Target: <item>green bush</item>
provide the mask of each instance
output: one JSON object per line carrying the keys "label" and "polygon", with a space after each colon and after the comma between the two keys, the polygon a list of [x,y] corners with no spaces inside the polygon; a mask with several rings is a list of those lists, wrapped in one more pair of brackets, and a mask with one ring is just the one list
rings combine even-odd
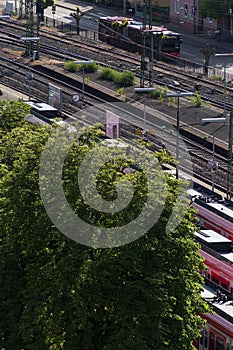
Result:
{"label": "green bush", "polygon": [[213,75],[209,77],[210,80],[219,81],[223,81],[224,80],[223,77],[219,76],[217,76]]}
{"label": "green bush", "polygon": [[191,102],[192,106],[197,107],[201,107],[202,105],[202,101],[201,97],[198,93],[197,90],[195,94],[192,98],[191,96]]}
{"label": "green bush", "polygon": [[85,72],[92,73],[92,72],[96,72],[98,70],[99,66],[100,65],[95,62],[91,64],[85,64],[83,65]]}
{"label": "green bush", "polygon": [[72,72],[76,72],[78,69],[78,65],[73,62],[75,61],[70,61],[72,60],[68,61],[64,64],[64,69],[69,71]]}
{"label": "green bush", "polygon": [[134,83],[134,73],[133,73],[129,71],[122,71],[124,72],[120,73],[120,84],[124,86],[132,86]]}
{"label": "green bush", "polygon": [[119,96],[123,94],[124,92],[124,87],[119,88],[116,92],[116,95]]}
{"label": "green bush", "polygon": [[117,84],[125,86],[130,86],[134,84],[134,80],[135,76],[134,73],[128,71],[118,72],[118,71],[108,67],[107,67],[103,69],[101,73],[101,78],[104,79],[108,80],[113,81]]}
{"label": "green bush", "polygon": [[75,64],[73,60],[72,62],[71,60],[64,64],[64,69],[65,69],[71,72],[76,72],[78,70],[82,70],[84,67],[85,72],[91,73],[92,72],[96,72],[98,70],[99,66],[96,62],[89,64],[83,64],[85,65],[79,64]]}
{"label": "green bush", "polygon": [[158,99],[162,102],[164,99],[168,91],[168,89],[166,85],[164,88],[156,88],[156,90],[152,92],[151,91],[151,96],[156,99]]}
{"label": "green bush", "polygon": [[106,67],[102,69],[101,74],[101,78],[108,80],[114,80],[114,70],[112,68]]}

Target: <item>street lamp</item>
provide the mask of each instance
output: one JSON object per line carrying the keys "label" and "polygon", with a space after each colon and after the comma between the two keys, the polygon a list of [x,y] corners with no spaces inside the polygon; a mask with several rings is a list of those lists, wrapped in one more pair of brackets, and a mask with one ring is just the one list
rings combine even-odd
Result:
{"label": "street lamp", "polygon": [[179,158],[179,139],[180,121],[180,97],[193,96],[193,92],[181,92],[179,91],[175,93],[168,93],[164,96],[169,97],[177,97],[177,121],[176,128],[177,126],[176,143],[176,158],[177,162],[176,167],[176,179],[180,178],[179,177],[178,171],[179,172],[178,166]]}
{"label": "street lamp", "polygon": [[212,134],[213,138],[212,151],[212,161],[211,159],[208,163],[211,170],[211,174],[212,180],[211,179],[212,185],[212,191],[214,191],[214,184],[215,186],[214,179],[214,174],[215,172],[218,168],[218,164],[215,160],[215,137],[216,133],[222,129],[225,126],[226,118],[202,118],[201,121],[203,124],[210,123],[223,123],[225,124],[221,126]]}
{"label": "street lamp", "polygon": [[83,78],[82,81],[82,100],[84,105],[85,86],[85,70],[84,65],[89,64],[87,65],[95,63],[95,61],[91,60],[88,61],[82,60],[79,61],[74,61],[74,64],[77,64],[82,65]]}
{"label": "street lamp", "polygon": [[[155,91],[156,89],[152,87],[148,88],[145,88],[142,87],[138,88],[134,88],[134,92],[137,93],[151,93]],[[146,105],[144,102],[144,111],[143,124],[143,128],[145,131],[146,127]]]}
{"label": "street lamp", "polygon": [[225,53],[223,54],[215,54],[215,57],[223,57],[224,59],[224,117],[226,117],[226,57],[232,57],[233,55],[233,53]]}

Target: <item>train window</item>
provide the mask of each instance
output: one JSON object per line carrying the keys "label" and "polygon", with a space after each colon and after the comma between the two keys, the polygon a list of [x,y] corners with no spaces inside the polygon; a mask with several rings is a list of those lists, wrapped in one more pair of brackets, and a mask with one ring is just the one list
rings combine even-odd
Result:
{"label": "train window", "polygon": [[228,286],[223,282],[221,282],[221,286],[226,290],[228,290]]}
{"label": "train window", "polygon": [[207,350],[208,344],[208,330],[206,329],[204,329],[204,338],[203,336],[204,342],[204,348],[206,348]]}
{"label": "train window", "polygon": [[224,350],[224,340],[221,338],[217,336],[216,339],[216,350]]}
{"label": "train window", "polygon": [[207,348],[208,346],[208,332],[205,336],[204,343],[204,347]]}
{"label": "train window", "polygon": [[217,278],[213,277],[212,276],[212,280],[215,284],[219,285],[219,280]]}
{"label": "train window", "polygon": [[227,343],[226,350],[231,350],[230,345],[231,344]]}
{"label": "train window", "polygon": [[210,332],[209,341],[209,350],[215,350],[215,346],[214,348],[215,342],[215,337],[214,333]]}
{"label": "train window", "polygon": [[204,334],[204,330],[202,330],[200,334],[200,345],[203,345]]}

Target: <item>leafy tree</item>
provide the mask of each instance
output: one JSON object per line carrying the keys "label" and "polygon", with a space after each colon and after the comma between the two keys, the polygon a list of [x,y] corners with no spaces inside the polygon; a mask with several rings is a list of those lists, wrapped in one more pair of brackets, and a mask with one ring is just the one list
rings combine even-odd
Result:
{"label": "leafy tree", "polygon": [[229,0],[207,0],[209,1],[204,0],[200,0],[199,5],[199,11],[200,15],[204,18],[209,17],[214,19],[218,19],[229,12],[229,8],[231,7]]}
{"label": "leafy tree", "polygon": [[78,6],[76,9],[76,12],[72,12],[70,15],[75,18],[76,22],[76,27],[77,35],[81,34],[80,33],[80,20],[83,15],[85,15],[85,12],[81,12],[80,8]]}
{"label": "leafy tree", "polygon": [[[192,342],[198,335],[199,318],[197,312],[207,312],[207,307],[200,295],[202,277],[199,272],[203,265],[193,233],[195,226],[192,221],[192,211],[189,207],[179,226],[170,233],[166,232],[166,225],[173,209],[178,221],[180,220],[179,208],[173,208],[178,192],[178,180],[167,175],[167,189],[166,204],[158,221],[142,238],[121,247],[102,249],[94,249],[74,242],[58,231],[46,213],[40,196],[38,176],[41,155],[53,129],[43,126],[32,126],[19,121],[19,126],[5,122],[0,147],[1,162],[0,195],[1,200],[0,213],[1,234],[0,239],[0,278],[1,288],[0,301],[1,305],[0,314],[1,346],[11,349],[65,349],[95,350],[126,349],[132,350],[151,349],[192,349]],[[86,221],[98,226],[105,225],[109,227],[130,222],[142,209],[147,191],[145,174],[138,169],[124,176],[121,169],[135,163],[133,159],[120,156],[101,167],[97,179],[97,190],[107,201],[116,197],[116,183],[127,178],[133,184],[135,192],[131,205],[117,215],[94,211],[82,200],[77,180],[77,170],[85,155],[100,141],[101,130],[98,124],[86,130],[84,136],[74,143],[67,155],[63,170],[63,187],[68,201],[75,212]],[[162,180],[157,176],[154,185],[158,190],[153,195],[154,205],[160,207],[162,203]],[[59,148],[66,142],[66,134],[61,131]],[[54,145],[51,156],[55,159],[59,149]],[[163,161],[167,157],[164,153],[157,156]],[[103,150],[96,156],[101,158]]]}
{"label": "leafy tree", "polygon": [[36,0],[36,13],[39,18],[39,19],[43,21],[44,19],[44,10],[49,7],[51,6],[55,8],[55,0]]}
{"label": "leafy tree", "polygon": [[25,115],[30,113],[30,106],[27,105],[21,101],[6,101],[0,100],[0,132],[2,133],[6,133],[12,130],[13,128],[18,127],[22,125],[27,124],[24,117]]}
{"label": "leafy tree", "polygon": [[208,71],[209,63],[211,55],[213,55],[215,52],[215,48],[211,47],[210,46],[207,42],[204,47],[204,48],[201,49],[200,52],[203,53],[204,57],[204,72],[208,77]]}

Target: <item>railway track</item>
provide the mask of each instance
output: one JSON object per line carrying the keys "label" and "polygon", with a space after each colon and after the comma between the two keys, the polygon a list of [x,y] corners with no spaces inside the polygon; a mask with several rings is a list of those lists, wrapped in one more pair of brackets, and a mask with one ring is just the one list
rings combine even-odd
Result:
{"label": "railway track", "polygon": [[[82,80],[77,75],[75,79],[71,79],[71,76],[67,77],[67,72],[65,77],[62,71],[57,68],[55,72],[47,67],[42,67],[35,69],[32,65],[31,70],[34,75],[31,90],[32,95],[36,96],[43,101],[47,101],[47,90],[48,80],[53,83],[62,88],[63,94],[63,107],[64,113],[70,117],[74,117],[78,116],[81,107],[71,104],[71,97],[74,92],[81,91]],[[1,82],[7,84],[11,83],[14,87],[25,93],[28,89],[28,81],[25,77],[29,67],[13,59],[10,60],[2,56],[1,71]],[[185,141],[189,148],[196,176],[211,184],[213,180],[213,174],[208,168],[208,160],[212,158],[212,154],[210,151],[187,138]],[[75,41],[71,43],[69,38],[69,47],[57,49],[57,46],[52,46],[43,43],[44,39],[42,38],[41,51],[44,55],[56,58],[88,58],[87,56],[80,55],[80,46],[79,49],[79,54],[77,57],[74,48],[76,45]],[[214,178],[216,187],[223,191],[227,189],[227,171],[228,167],[226,159],[216,152],[215,159],[219,164],[219,168],[214,174]],[[86,106],[108,101],[109,103],[117,101],[117,97],[111,96],[110,91],[102,92],[98,87],[95,89],[87,89],[86,94]],[[172,81],[167,80],[167,75],[165,75],[164,70],[156,64],[156,72],[161,85],[172,87],[172,83],[176,78],[175,74],[179,74],[179,82],[180,80],[180,71],[175,73],[172,77]],[[10,44],[20,49],[23,49],[23,43],[20,43],[16,34],[12,37],[6,37],[7,33],[2,33],[5,42],[0,45]],[[161,148],[161,145],[171,142],[170,148],[175,148],[174,136],[173,141],[169,141],[168,134],[158,140],[156,136],[152,140],[156,149]],[[216,84],[212,82],[207,82],[206,87],[210,92],[214,87],[221,97],[224,91],[222,84]],[[139,120],[132,126],[131,130],[124,131],[130,138],[135,138],[135,129],[143,122]],[[57,41],[57,35],[49,34],[47,40],[52,42]],[[130,61],[135,60],[135,65],[130,67],[134,70],[139,57],[134,58],[130,54]],[[129,59],[127,62],[127,55],[121,59],[130,66]],[[83,54],[85,54],[88,46],[85,42],[85,48]],[[60,46],[64,45],[63,38],[61,40]],[[195,77],[196,81],[201,81],[201,78]],[[69,52],[70,44],[73,49]],[[108,55],[107,60],[104,64],[110,60]],[[221,103],[218,103],[218,107],[221,108]],[[232,89],[228,88],[229,92]],[[126,65],[125,63],[120,66]]]}
{"label": "railway track", "polygon": [[[119,69],[130,69],[140,76],[140,56],[137,54],[127,53],[124,51],[100,42],[80,37],[71,37],[61,33],[41,28],[40,34],[41,40],[40,51],[47,55],[59,58],[76,59],[81,58],[92,59]],[[189,90],[198,91],[201,96],[202,100],[218,108],[232,110],[233,104],[233,90],[231,86],[224,87],[223,83],[215,81],[207,80],[200,71],[198,73],[192,72],[192,64],[186,60],[186,66],[190,66],[190,70],[187,71],[183,69],[183,60],[176,59],[177,68],[163,61],[161,66],[161,62],[157,61],[154,66],[154,84],[162,86],[166,86],[170,89]],[[0,30],[1,34],[12,36],[18,41],[25,33],[26,28],[18,23],[11,23],[10,21],[8,30],[4,25],[4,30]],[[147,72],[145,72],[145,79],[149,78]],[[179,86],[174,86],[179,81]],[[20,35],[16,34],[19,29]],[[166,58],[166,60],[171,60],[171,58]]]}

